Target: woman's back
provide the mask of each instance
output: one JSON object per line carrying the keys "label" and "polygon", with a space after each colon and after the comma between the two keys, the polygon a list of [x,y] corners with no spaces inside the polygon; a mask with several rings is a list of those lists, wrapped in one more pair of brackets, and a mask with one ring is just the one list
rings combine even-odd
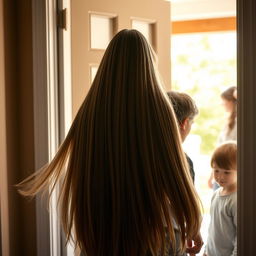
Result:
{"label": "woman's back", "polygon": [[[123,30],[113,38],[105,53],[91,88],[77,114],[66,138],[52,162],[34,176],[30,177],[21,184],[23,195],[34,195],[41,190],[47,190],[49,186],[63,180],[60,184],[60,202],[63,227],[69,240],[74,230],[74,241],[87,256],[163,255],[170,245],[175,246],[173,219],[181,233],[181,246],[184,250],[186,236],[190,238],[197,234],[200,226],[200,214],[197,197],[190,179],[181,145],[177,127],[172,108],[158,80],[154,64],[154,55],[146,40],[137,30]],[[166,241],[166,236],[170,237],[171,243]]]}

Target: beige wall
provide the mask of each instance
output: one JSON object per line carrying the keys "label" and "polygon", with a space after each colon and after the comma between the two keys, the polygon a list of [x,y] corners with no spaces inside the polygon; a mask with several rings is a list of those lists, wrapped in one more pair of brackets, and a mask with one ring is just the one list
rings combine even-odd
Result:
{"label": "beige wall", "polygon": [[0,144],[1,192],[1,210],[3,249],[3,255],[36,255],[35,211],[35,206],[33,202],[29,202],[20,196],[14,186],[26,176],[34,170],[34,159],[33,154],[34,150],[33,129],[33,85],[32,81],[33,77],[32,60],[32,33],[31,0],[15,1],[11,0],[7,1],[1,0],[0,3],[1,8],[0,27],[0,80],[0,114],[1,130],[0,134],[1,140]]}
{"label": "beige wall", "polygon": [[0,134],[0,206],[1,228],[1,234],[2,242],[1,240],[2,254],[5,255],[9,255],[9,223],[8,192],[8,188],[7,183],[8,185],[7,174],[7,160],[6,155],[7,157],[6,138],[6,127],[5,122],[6,118],[5,97],[5,80],[4,57],[4,31],[3,8],[3,0],[0,0],[0,121],[1,125]]}
{"label": "beige wall", "polygon": [[[17,4],[18,15],[17,13],[18,33],[18,79],[19,91],[18,100],[19,132],[18,134],[19,138],[19,167],[20,173],[16,177],[15,182],[19,182],[30,174],[35,171],[35,166],[34,153],[36,145],[34,143],[34,139],[33,92],[33,64],[32,33],[32,0],[23,0],[21,1],[17,1],[18,5]],[[22,251],[24,255],[36,255],[36,220],[35,201],[29,201],[19,195],[17,195],[20,202],[21,218],[21,238],[22,243],[18,249]],[[28,239],[23,237],[23,234],[30,238]],[[14,192],[16,194],[16,188]],[[33,243],[29,240],[31,239]]]}
{"label": "beige wall", "polygon": [[72,47],[72,63],[73,109],[73,115],[76,113],[90,86],[89,67],[89,63],[99,63],[103,55],[103,51],[95,50],[89,51],[89,11],[95,12],[108,13],[117,15],[118,23],[118,30],[126,28],[131,28],[131,17],[145,18],[151,20],[156,20],[156,40],[157,52],[159,60],[159,69],[166,87],[170,87],[170,3],[163,0],[131,0],[127,1],[109,0],[104,1],[100,0],[78,0],[74,1],[71,1],[71,19],[72,37],[71,41]]}

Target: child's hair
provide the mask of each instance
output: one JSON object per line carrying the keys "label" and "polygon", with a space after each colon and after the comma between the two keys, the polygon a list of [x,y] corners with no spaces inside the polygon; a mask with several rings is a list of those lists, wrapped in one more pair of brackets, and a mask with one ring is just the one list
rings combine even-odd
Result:
{"label": "child's hair", "polygon": [[237,145],[235,141],[231,141],[223,144],[222,144],[216,148],[212,156],[211,161],[211,166],[213,169],[214,165],[215,165],[220,168],[227,170],[230,170],[237,169]]}
{"label": "child's hair", "polygon": [[178,123],[180,124],[187,118],[194,118],[198,113],[199,112],[197,107],[194,101],[188,94],[174,91],[169,91],[171,92],[167,92],[167,94],[171,101]]}
{"label": "child's hair", "polygon": [[230,114],[228,124],[228,133],[230,133],[233,128],[234,128],[236,120],[237,114],[237,100],[234,96],[234,91],[235,93],[236,88],[237,87],[234,86],[230,87],[223,92],[222,91],[221,98],[225,100],[233,103],[233,108]]}
{"label": "child's hair", "polygon": [[[189,176],[188,168],[179,137],[178,130],[172,107],[158,79],[154,63],[153,51],[142,34],[135,30],[122,30],[111,41],[104,55],[93,83],[75,118],[67,136],[53,160],[41,170],[20,183],[20,192],[27,196],[34,196],[40,191],[50,191],[50,195],[57,182],[60,188],[59,202],[61,207],[62,223],[68,239],[74,238],[77,246],[88,256],[100,256],[163,255],[163,251],[169,246],[175,247],[174,228],[174,221],[181,234],[181,247],[184,251],[186,238],[191,238],[199,232],[201,217],[199,200]],[[170,241],[166,241],[166,237],[170,237]]]}

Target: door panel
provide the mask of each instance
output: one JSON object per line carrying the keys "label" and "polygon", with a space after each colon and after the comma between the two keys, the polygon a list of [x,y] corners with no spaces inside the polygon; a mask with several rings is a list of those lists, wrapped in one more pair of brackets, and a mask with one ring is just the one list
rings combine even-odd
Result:
{"label": "door panel", "polygon": [[[71,33],[71,75],[67,77],[72,79],[71,85],[72,99],[70,100],[72,107],[72,117],[73,119],[89,89],[97,71],[100,61],[109,42],[117,32],[125,28],[129,29],[134,28],[142,32],[154,48],[158,56],[159,69],[166,87],[170,87],[170,3],[163,0],[147,0],[142,0],[138,1],[134,0],[127,1],[121,0],[108,0],[104,1],[98,0],[77,0],[75,1],[70,1]],[[75,252],[71,244],[68,244],[66,252],[67,256],[79,255],[79,252]],[[69,82],[67,78],[67,82],[62,83],[68,87]],[[67,110],[63,109],[64,117]],[[68,62],[63,59],[63,65]],[[61,76],[64,76],[64,68]],[[70,125],[66,122],[65,127]],[[66,48],[64,43],[62,49]],[[69,0],[59,0],[64,2]],[[66,56],[62,52],[61,55]]]}
{"label": "door panel", "polygon": [[135,28],[141,31],[148,39],[152,44],[157,53],[159,61],[159,69],[166,87],[170,87],[170,3],[163,0],[142,0],[138,1],[134,0],[127,1],[119,0],[120,1],[112,0],[103,1],[99,0],[77,0],[71,2],[71,24],[72,70],[72,107],[73,119],[89,89],[98,66],[104,53],[104,49],[115,33],[120,30],[126,28],[130,29]]}

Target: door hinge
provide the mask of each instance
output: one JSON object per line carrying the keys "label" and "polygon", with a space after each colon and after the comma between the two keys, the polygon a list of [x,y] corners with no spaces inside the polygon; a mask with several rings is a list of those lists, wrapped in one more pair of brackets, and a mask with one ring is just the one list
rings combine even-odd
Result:
{"label": "door hinge", "polygon": [[57,20],[57,24],[58,28],[59,28],[67,30],[67,10],[66,8],[58,11]]}

